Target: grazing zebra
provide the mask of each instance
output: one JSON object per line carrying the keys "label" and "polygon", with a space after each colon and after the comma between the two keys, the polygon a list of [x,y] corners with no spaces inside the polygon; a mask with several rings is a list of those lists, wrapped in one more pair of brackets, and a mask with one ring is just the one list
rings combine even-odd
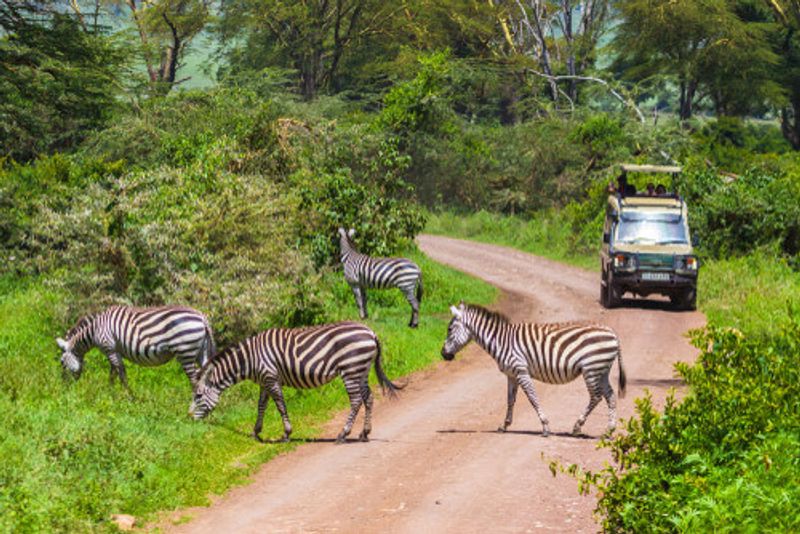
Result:
{"label": "grazing zebra", "polygon": [[412,308],[412,314],[409,326],[415,329],[418,325],[419,305],[422,299],[423,293],[422,275],[420,269],[413,261],[403,258],[374,258],[357,251],[352,240],[356,230],[339,228],[341,255],[345,278],[353,292],[358,306],[361,319],[368,318],[366,288],[385,288],[396,287],[402,291]]}
{"label": "grazing zebra", "polygon": [[499,368],[508,378],[507,414],[503,426],[498,429],[503,432],[511,425],[518,386],[522,388],[536,411],[543,426],[543,436],[549,435],[549,423],[539,404],[531,378],[553,384],[568,383],[582,374],[590,396],[589,403],[574,425],[573,434],[580,434],[582,425],[603,396],[609,407],[608,433],[612,433],[616,425],[616,398],[609,381],[609,374],[615,358],[619,361],[619,395],[624,396],[626,380],[622,363],[619,340],[614,331],[607,327],[588,323],[569,323],[513,324],[503,315],[475,305],[462,303],[458,307],[450,306],[453,317],[448,328],[448,334],[442,350],[444,360],[452,360],[457,352],[473,339],[496,360]]}
{"label": "grazing zebra", "polygon": [[78,378],[82,372],[84,356],[92,347],[97,347],[106,355],[111,365],[110,380],[112,385],[117,375],[123,385],[128,388],[127,378],[123,358],[144,366],[159,366],[176,356],[188,378],[192,383],[198,368],[213,356],[215,348],[212,332],[207,319],[202,313],[187,307],[171,306],[144,308],[113,306],[100,313],[83,317],[66,335],[65,339],[57,338],[56,342],[62,351],[61,362],[63,368]]}
{"label": "grazing zebra", "polygon": [[337,376],[341,376],[350,400],[351,411],[343,429],[337,439],[337,443],[343,442],[351,430],[361,404],[365,404],[365,418],[360,440],[367,441],[371,429],[372,393],[368,383],[369,370],[374,360],[379,384],[392,397],[400,388],[388,379],[382,368],[381,347],[376,334],[366,326],[352,321],[295,329],[276,328],[264,331],[220,352],[199,371],[199,377],[194,387],[194,398],[189,412],[196,419],[204,419],[215,407],[223,390],[242,380],[249,379],[260,385],[257,417],[252,436],[259,441],[265,410],[270,397],[274,400],[282,418],[284,429],[282,440],[287,442],[292,431],[283,396],[282,384],[300,389],[318,387],[331,381]]}

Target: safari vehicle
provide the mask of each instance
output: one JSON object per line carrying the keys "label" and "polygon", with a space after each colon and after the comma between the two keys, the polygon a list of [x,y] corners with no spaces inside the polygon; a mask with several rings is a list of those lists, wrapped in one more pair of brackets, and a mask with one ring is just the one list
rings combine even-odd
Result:
{"label": "safari vehicle", "polygon": [[699,263],[694,253],[689,229],[687,207],[682,198],[664,187],[659,195],[653,189],[637,192],[628,181],[628,173],[670,175],[670,190],[674,185],[674,179],[681,171],[680,166],[622,165],[617,187],[611,191],[607,202],[601,253],[602,272],[600,301],[604,307],[611,308],[621,304],[623,294],[627,292],[644,297],[654,294],[668,295],[673,305],[683,309],[695,309]]}

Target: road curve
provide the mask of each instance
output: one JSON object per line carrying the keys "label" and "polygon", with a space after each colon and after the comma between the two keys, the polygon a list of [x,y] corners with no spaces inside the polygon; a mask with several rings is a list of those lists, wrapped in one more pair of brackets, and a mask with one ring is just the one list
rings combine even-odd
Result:
{"label": "road curve", "polygon": [[[576,482],[565,475],[552,476],[547,463],[553,459],[599,468],[610,458],[605,450],[596,450],[596,439],[576,438],[567,435],[589,397],[581,380],[562,386],[535,384],[555,435],[545,439],[539,435],[541,426],[523,395],[519,397],[512,431],[503,435],[494,431],[504,418],[506,382],[490,358],[473,344],[452,363],[441,362],[429,370],[415,375],[397,402],[376,402],[372,442],[335,446],[328,443],[307,443],[265,465],[247,486],[236,488],[209,508],[191,510],[194,520],[179,526],[167,526],[167,531],[201,533],[238,532],[532,532],[541,530],[591,532],[598,530],[592,516],[594,499],[578,495]],[[658,404],[671,386],[676,385],[671,364],[693,359],[696,352],[688,343],[683,333],[704,323],[702,314],[671,311],[666,304],[630,299],[623,308],[605,311],[598,304],[599,275],[503,247],[425,235],[418,238],[420,248],[433,259],[493,283],[505,292],[497,307],[517,321],[593,320],[613,327],[620,335],[628,383],[628,396],[620,401],[620,417],[633,415],[633,399],[649,389]],[[602,402],[583,427],[588,436],[599,436],[604,430],[607,408]],[[344,419],[344,412],[328,427],[333,436]],[[616,364],[611,381],[616,386]]]}

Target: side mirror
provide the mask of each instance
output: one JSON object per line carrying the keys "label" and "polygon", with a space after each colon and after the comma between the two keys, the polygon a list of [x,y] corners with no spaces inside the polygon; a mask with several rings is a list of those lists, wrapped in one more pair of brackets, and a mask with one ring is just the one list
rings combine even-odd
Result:
{"label": "side mirror", "polygon": [[698,247],[700,244],[700,239],[695,235],[693,235],[691,239],[691,243],[692,247]]}
{"label": "side mirror", "polygon": [[607,243],[606,244],[610,242],[610,235],[608,232],[604,232],[603,235],[603,243]]}

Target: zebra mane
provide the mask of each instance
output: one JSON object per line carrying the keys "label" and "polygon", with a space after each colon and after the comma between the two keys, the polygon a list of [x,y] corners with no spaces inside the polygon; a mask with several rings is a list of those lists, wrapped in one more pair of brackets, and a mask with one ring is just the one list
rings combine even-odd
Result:
{"label": "zebra mane", "polygon": [[65,339],[70,340],[77,334],[82,330],[91,325],[95,319],[95,315],[90,314],[84,316],[80,318],[76,324],[65,334]]}
{"label": "zebra mane", "polygon": [[483,318],[490,321],[510,324],[511,320],[504,314],[496,311],[490,310],[479,305],[469,304],[465,304],[466,310],[470,310],[479,314]]}

